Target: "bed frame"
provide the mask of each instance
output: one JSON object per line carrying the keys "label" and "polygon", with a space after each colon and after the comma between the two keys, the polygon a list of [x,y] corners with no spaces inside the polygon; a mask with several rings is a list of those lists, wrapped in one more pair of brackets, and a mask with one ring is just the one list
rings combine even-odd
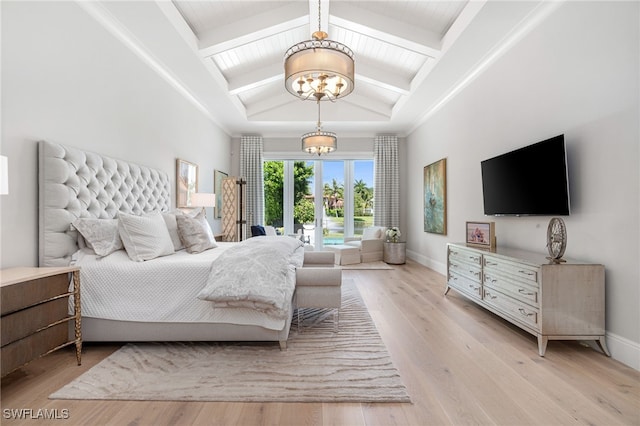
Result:
{"label": "bed frame", "polygon": [[[79,249],[77,232],[71,228],[71,223],[79,217],[88,217],[109,219],[117,217],[118,212],[137,214],[169,211],[171,207],[170,179],[167,173],[154,169],[47,141],[41,141],[39,147],[39,266],[58,266],[69,265],[75,252]],[[290,317],[282,330],[276,331],[256,326],[219,323],[180,323],[116,321],[82,317],[82,332],[84,341],[276,341],[285,349],[291,323]]]}

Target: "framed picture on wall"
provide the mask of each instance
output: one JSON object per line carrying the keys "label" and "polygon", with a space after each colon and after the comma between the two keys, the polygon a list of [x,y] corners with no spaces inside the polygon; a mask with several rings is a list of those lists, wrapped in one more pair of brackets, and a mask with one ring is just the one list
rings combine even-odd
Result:
{"label": "framed picture on wall", "polygon": [[444,158],[424,167],[424,190],[423,194],[424,200],[424,232],[446,235],[447,231],[447,216],[446,193],[446,158]]}
{"label": "framed picture on wall", "polygon": [[219,219],[222,217],[222,182],[224,178],[228,177],[228,174],[218,170],[214,170],[214,191],[216,200],[215,202],[216,204],[214,208],[214,218]]}
{"label": "framed picture on wall", "polygon": [[178,208],[191,207],[192,195],[197,192],[198,186],[198,165],[181,159],[176,159],[176,207]]}
{"label": "framed picture on wall", "polygon": [[488,249],[492,251],[495,250],[496,245],[495,228],[495,222],[466,222],[466,244],[471,246]]}

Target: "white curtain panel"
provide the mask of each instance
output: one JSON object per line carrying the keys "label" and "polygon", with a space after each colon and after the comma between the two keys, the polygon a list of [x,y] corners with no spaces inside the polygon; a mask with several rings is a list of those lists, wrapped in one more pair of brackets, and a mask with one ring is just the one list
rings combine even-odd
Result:
{"label": "white curtain panel", "polygon": [[388,227],[399,226],[399,176],[398,153],[398,136],[384,135],[374,137],[374,169],[375,173],[374,180],[374,225]]}
{"label": "white curtain panel", "polygon": [[242,136],[240,148],[240,176],[246,180],[245,190],[246,192],[246,209],[247,231],[253,225],[260,225],[263,221],[264,199],[263,176],[263,138],[260,136]]}

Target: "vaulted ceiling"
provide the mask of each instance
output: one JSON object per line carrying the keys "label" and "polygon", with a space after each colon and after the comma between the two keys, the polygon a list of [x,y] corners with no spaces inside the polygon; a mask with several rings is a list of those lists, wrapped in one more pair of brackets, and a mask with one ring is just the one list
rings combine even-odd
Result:
{"label": "vaulted ceiling", "polygon": [[[388,121],[410,95],[412,86],[418,85],[426,77],[443,50],[443,39],[461,31],[460,25],[453,26],[467,5],[467,1],[352,1],[322,0],[320,28],[329,33],[331,39],[344,43],[356,53],[356,90],[339,103],[348,105],[348,110],[342,108],[332,119],[341,121]],[[285,51],[297,42],[310,39],[312,32],[318,30],[318,0],[300,1],[228,1],[199,2],[178,0],[173,2],[199,41],[199,53],[211,71],[225,87],[232,99],[250,121],[281,120],[283,115],[289,120],[310,121],[314,118],[299,111],[300,101],[283,90],[283,56]],[[326,106],[327,110],[339,109]]]}
{"label": "vaulted ceiling", "polygon": [[309,39],[318,28],[319,11],[321,29],[329,34],[329,39],[343,43],[353,50],[355,58],[355,90],[335,103],[322,102],[323,129],[351,136],[368,136],[378,133],[407,134],[458,91],[511,44],[526,34],[526,30],[548,13],[544,1],[503,2],[479,0],[320,0],[271,1],[267,0],[174,0],[150,2],[100,2],[78,2],[226,131],[230,134],[257,133],[265,135],[298,136],[302,133],[314,130],[317,114],[316,102],[299,100],[286,91],[284,84],[284,53],[295,43]]}

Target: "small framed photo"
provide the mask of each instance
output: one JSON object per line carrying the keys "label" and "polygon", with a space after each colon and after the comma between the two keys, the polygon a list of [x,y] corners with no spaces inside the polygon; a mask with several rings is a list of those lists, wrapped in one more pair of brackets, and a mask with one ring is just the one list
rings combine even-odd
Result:
{"label": "small framed photo", "polygon": [[466,244],[470,246],[489,249],[489,250],[494,251],[496,247],[495,226],[495,222],[466,222]]}

